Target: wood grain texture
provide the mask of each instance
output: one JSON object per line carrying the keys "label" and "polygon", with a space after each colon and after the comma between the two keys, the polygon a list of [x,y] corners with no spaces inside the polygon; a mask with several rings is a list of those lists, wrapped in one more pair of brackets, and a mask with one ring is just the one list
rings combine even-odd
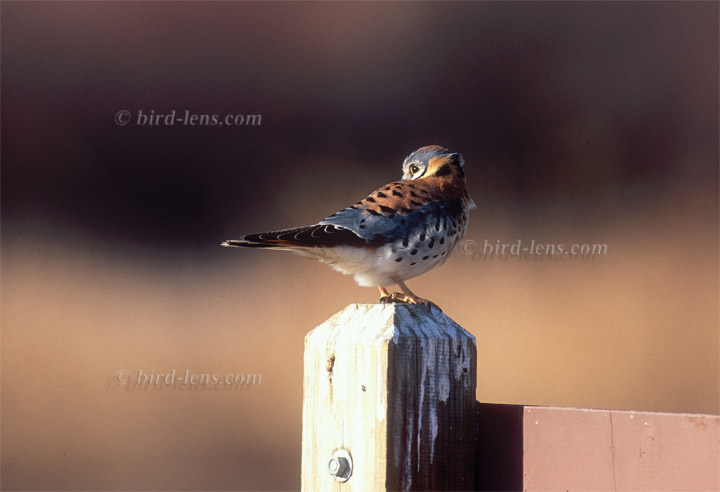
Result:
{"label": "wood grain texture", "polygon": [[[302,491],[432,490],[472,490],[474,486],[476,347],[474,337],[438,310],[422,306],[398,304],[353,304],[335,315],[306,336],[303,415],[302,472]],[[353,475],[342,485],[330,476],[327,466],[332,453],[339,448],[349,450],[353,460]]]}

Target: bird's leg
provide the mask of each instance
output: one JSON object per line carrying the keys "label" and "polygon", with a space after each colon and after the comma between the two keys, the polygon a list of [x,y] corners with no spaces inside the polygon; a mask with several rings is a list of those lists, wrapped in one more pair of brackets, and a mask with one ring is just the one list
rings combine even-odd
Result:
{"label": "bird's leg", "polygon": [[413,304],[421,304],[429,306],[427,307],[433,306],[442,312],[442,309],[430,300],[419,297],[412,292],[403,281],[398,278],[394,278],[395,282],[400,288],[403,292],[406,298],[408,303]]}
{"label": "bird's leg", "polygon": [[378,286],[381,295],[380,300],[381,303],[413,303],[405,294],[397,292],[390,293],[384,286]]}
{"label": "bird's leg", "polygon": [[[408,302],[404,300],[404,295],[400,293],[394,292],[396,293],[391,293],[383,286],[378,286],[381,295],[380,302],[385,304],[389,303],[400,302]],[[401,296],[401,299],[397,298]]]}
{"label": "bird's leg", "polygon": [[403,281],[398,278],[393,278],[393,279],[403,292],[402,293],[396,292],[390,293],[382,286],[378,286],[381,294],[380,302],[385,303],[390,303],[395,302],[413,304],[421,304],[436,307],[440,312],[442,309],[431,301],[419,297],[412,292]]}
{"label": "bird's leg", "polygon": [[378,288],[380,292],[380,302],[383,303],[387,303],[391,302],[390,299],[390,294],[387,289],[383,286],[378,286]]}
{"label": "bird's leg", "polygon": [[420,304],[428,306],[428,308],[433,307],[437,308],[441,312],[443,311],[438,305],[427,299],[422,298],[413,293],[409,288],[403,281],[398,278],[395,278],[396,283],[400,288],[403,292],[407,302],[411,304]]}

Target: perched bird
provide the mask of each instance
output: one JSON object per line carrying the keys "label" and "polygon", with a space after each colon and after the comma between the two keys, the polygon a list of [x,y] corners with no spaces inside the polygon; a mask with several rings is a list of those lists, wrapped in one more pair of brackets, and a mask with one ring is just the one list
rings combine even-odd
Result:
{"label": "perched bird", "polygon": [[[312,225],[276,231],[245,235],[236,240],[224,241],[221,246],[276,249],[291,251],[305,257],[321,261],[344,274],[353,274],[356,282],[361,286],[378,286],[382,302],[402,302],[416,304],[431,304],[428,300],[416,296],[403,282],[444,264],[466,232],[470,209],[476,207],[468,193],[462,156],[439,146],[431,145],[413,152],[404,160],[402,180],[393,182],[378,189],[364,199]],[[385,286],[395,284],[403,291],[390,293]]]}

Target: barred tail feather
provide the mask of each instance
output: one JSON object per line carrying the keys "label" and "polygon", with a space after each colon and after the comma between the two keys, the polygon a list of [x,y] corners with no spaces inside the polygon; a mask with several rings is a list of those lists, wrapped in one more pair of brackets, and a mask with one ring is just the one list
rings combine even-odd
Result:
{"label": "barred tail feather", "polygon": [[258,248],[271,248],[279,246],[256,241],[250,241],[242,239],[236,240],[228,240],[221,243],[221,246],[226,247],[235,247]]}
{"label": "barred tail feather", "polygon": [[291,229],[254,234],[245,235],[236,240],[228,240],[221,244],[226,247],[273,248],[281,249],[286,248],[329,247],[341,245],[347,245],[360,246],[368,243],[352,231],[346,228],[333,225],[319,224]]}

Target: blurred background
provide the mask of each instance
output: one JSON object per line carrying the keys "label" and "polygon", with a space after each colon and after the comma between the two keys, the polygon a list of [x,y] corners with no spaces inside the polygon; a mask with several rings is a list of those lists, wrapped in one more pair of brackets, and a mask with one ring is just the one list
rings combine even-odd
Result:
{"label": "blurred background", "polygon": [[[323,266],[285,253],[219,248],[220,241],[247,233],[313,223],[400,176],[403,158],[418,147],[437,143],[464,155],[471,194],[477,204],[467,236],[479,249],[456,255],[443,267],[408,283],[477,337],[478,399],[483,402],[718,414],[718,4],[714,2],[414,3],[2,2],[2,488],[25,490],[291,490],[299,488],[303,337],[307,332],[352,302],[376,303],[378,294]],[[172,372],[262,374],[261,385],[118,385],[118,375]],[[482,244],[520,241],[550,244],[606,244],[607,255],[574,257],[480,255]],[[138,114],[166,114],[263,115],[260,126],[138,125]],[[130,122],[119,126],[115,115],[129,110]]]}

